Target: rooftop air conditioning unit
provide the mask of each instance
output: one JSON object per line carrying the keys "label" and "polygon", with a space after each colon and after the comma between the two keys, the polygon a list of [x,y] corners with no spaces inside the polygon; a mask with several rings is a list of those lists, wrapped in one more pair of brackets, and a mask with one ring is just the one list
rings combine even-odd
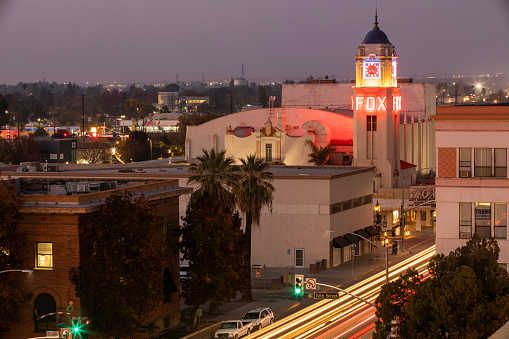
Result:
{"label": "rooftop air conditioning unit", "polygon": [[463,178],[467,178],[471,177],[471,171],[460,171],[460,177]]}
{"label": "rooftop air conditioning unit", "polygon": [[460,236],[461,239],[470,239],[471,236],[470,233],[461,233]]}

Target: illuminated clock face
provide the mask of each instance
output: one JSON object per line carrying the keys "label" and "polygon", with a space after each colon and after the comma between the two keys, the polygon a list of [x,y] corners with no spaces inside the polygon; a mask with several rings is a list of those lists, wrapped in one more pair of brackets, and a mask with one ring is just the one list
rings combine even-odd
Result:
{"label": "illuminated clock face", "polygon": [[365,62],[364,65],[364,71],[365,77],[370,78],[379,78],[380,76],[380,63],[378,62]]}

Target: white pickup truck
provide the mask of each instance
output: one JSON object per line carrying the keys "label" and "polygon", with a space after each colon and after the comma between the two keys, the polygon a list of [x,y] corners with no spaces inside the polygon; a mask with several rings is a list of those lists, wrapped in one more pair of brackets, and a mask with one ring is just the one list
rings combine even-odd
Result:
{"label": "white pickup truck", "polygon": [[244,324],[239,320],[229,320],[223,322],[220,327],[218,331],[216,331],[214,337],[217,338],[232,338],[237,339],[245,335],[249,335],[253,328],[253,323]]}

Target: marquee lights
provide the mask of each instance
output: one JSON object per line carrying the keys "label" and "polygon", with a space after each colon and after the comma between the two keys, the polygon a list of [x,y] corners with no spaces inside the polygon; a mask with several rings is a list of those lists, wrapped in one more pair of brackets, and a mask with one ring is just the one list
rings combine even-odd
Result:
{"label": "marquee lights", "polygon": [[[352,96],[352,106],[356,111],[363,110],[372,112],[377,111],[386,111],[388,105],[386,96],[356,96],[355,99]],[[401,96],[393,96],[392,99],[392,107],[391,107],[393,111],[397,111],[401,110]]]}

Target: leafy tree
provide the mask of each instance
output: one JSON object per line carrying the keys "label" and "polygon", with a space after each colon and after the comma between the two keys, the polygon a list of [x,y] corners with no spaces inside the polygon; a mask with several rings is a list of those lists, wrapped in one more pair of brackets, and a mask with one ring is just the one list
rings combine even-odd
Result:
{"label": "leafy tree", "polygon": [[308,140],[307,143],[312,149],[312,151],[308,156],[312,159],[308,160],[309,163],[313,163],[318,166],[326,165],[325,164],[329,157],[334,151],[334,146],[330,144],[329,144],[324,147],[321,147],[323,146],[318,147],[310,140]]}
{"label": "leafy tree", "polygon": [[124,101],[126,100],[126,96],[124,92],[120,92],[117,88],[112,90],[106,90],[101,93],[98,98],[98,105],[100,112],[105,113],[111,115],[119,114],[123,109]]}
{"label": "leafy tree", "polygon": [[10,162],[14,164],[19,164],[23,162],[27,162],[38,161],[39,157],[39,148],[34,136],[33,135],[18,137],[10,143],[11,148],[10,157]]}
{"label": "leafy tree", "polygon": [[28,137],[24,136],[18,137],[16,139],[8,140],[0,140],[0,161],[5,163],[14,164],[19,164],[22,162],[26,162],[37,161],[39,158],[39,148],[37,144],[33,135],[29,135]]}
{"label": "leafy tree", "polygon": [[79,153],[79,157],[78,161],[84,161],[91,164],[104,163],[109,163],[111,159],[111,154],[110,147],[109,143],[102,141],[96,139],[98,138],[93,138],[85,142],[82,148]]}
{"label": "leafy tree", "polygon": [[6,112],[9,106],[9,105],[6,98],[0,93],[0,126],[4,126],[8,124],[10,120],[10,115],[7,113]]}
{"label": "leafy tree", "polygon": [[[19,269],[23,261],[25,235],[21,233],[17,230],[19,215],[19,209],[23,203],[21,198],[16,192],[16,187],[13,181],[6,182],[0,181],[0,271],[12,269]],[[23,304],[28,298],[25,292],[17,287],[15,283],[19,280],[19,273],[12,272],[0,274],[0,314],[0,331],[8,331],[13,322],[20,319],[17,310],[19,305]]]}
{"label": "leafy tree", "polygon": [[142,161],[149,160],[150,156],[150,146],[147,133],[140,131],[134,131],[129,134],[129,138],[120,141],[117,151],[120,155],[120,159],[125,163]]}
{"label": "leafy tree", "polygon": [[154,111],[154,107],[144,100],[140,99],[127,99],[124,103],[124,107],[125,111],[128,116],[136,119],[140,119],[148,116],[148,114]]}
{"label": "leafy tree", "polygon": [[241,297],[245,300],[252,300],[251,281],[250,271],[251,263],[251,237],[253,225],[259,225],[262,207],[266,206],[272,209],[273,193],[275,189],[270,182],[272,179],[272,173],[268,172],[269,164],[260,159],[256,159],[256,155],[250,155],[245,158],[240,159],[238,182],[233,188],[237,203],[241,212],[245,214],[246,226],[245,251],[246,255],[244,273],[244,284]]}
{"label": "leafy tree", "polygon": [[42,127],[38,127],[36,131],[33,134],[34,136],[39,137],[45,137],[49,136],[49,133]]}
{"label": "leafy tree", "polygon": [[188,274],[190,278],[184,284],[182,288],[182,295],[186,303],[197,308],[209,300],[209,314],[218,314],[219,307],[236,296],[240,289],[242,274],[244,254],[244,236],[241,230],[241,220],[238,213],[232,214],[231,209],[212,196],[199,195],[194,192],[188,205],[183,227],[179,228],[179,234],[182,240],[180,245],[184,260],[190,261]]}
{"label": "leafy tree", "polygon": [[114,193],[106,199],[105,205],[97,215],[84,222],[79,228],[81,258],[79,267],[70,270],[70,278],[75,287],[76,295],[81,298],[85,315],[94,319],[95,327],[99,333],[109,336],[124,337],[132,333],[143,324],[149,314],[162,299],[162,268],[166,250],[160,235],[159,220],[156,210],[143,196],[135,200],[130,193]]}
{"label": "leafy tree", "polygon": [[376,324],[376,334],[373,338],[385,338],[390,330],[390,321],[399,315],[401,322],[400,333],[402,337],[415,338],[487,338],[504,324],[509,316],[509,277],[507,271],[498,266],[499,248],[495,238],[486,239],[475,235],[466,245],[457,249],[446,256],[442,254],[434,256],[428,265],[430,276],[426,281],[413,270],[409,271],[399,279],[384,286],[377,300],[377,315],[379,319]]}
{"label": "leafy tree", "polygon": [[258,99],[260,104],[263,108],[267,108],[268,106],[268,102],[269,98],[267,94],[266,90],[264,86],[260,86],[259,88],[259,92]]}
{"label": "leafy tree", "polygon": [[188,179],[188,184],[195,184],[199,187],[193,194],[198,197],[201,196],[211,197],[223,203],[226,207],[231,208],[235,205],[235,197],[232,191],[232,187],[236,186],[236,178],[235,174],[236,168],[232,166],[235,160],[231,157],[226,157],[226,151],[216,152],[214,149],[208,150],[203,149],[203,154],[197,157],[197,162],[190,164],[188,171],[191,175]]}

